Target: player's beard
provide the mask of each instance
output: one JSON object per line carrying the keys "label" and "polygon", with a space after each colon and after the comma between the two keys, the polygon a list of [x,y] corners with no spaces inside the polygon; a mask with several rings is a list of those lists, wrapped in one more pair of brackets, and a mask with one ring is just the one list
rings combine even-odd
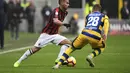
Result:
{"label": "player's beard", "polygon": [[68,9],[68,6],[64,5],[63,4],[63,9],[66,10]]}
{"label": "player's beard", "polygon": [[69,8],[67,7],[63,6],[65,7],[63,7],[65,11]]}

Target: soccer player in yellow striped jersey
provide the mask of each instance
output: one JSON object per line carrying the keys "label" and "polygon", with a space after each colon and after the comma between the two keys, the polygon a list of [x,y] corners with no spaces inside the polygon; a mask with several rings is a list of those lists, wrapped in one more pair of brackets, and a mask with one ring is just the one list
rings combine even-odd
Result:
{"label": "soccer player in yellow striped jersey", "polygon": [[52,68],[56,69],[59,68],[60,65],[68,58],[69,58],[70,53],[74,52],[76,50],[83,48],[85,45],[90,44],[93,50],[93,52],[89,54],[86,58],[86,60],[92,68],[93,67],[96,65],[94,64],[92,59],[100,54],[104,51],[105,45],[105,41],[107,40],[107,36],[109,28],[109,19],[107,15],[103,14],[99,11],[101,11],[101,6],[99,4],[95,4],[93,7],[93,11],[92,13],[87,15],[86,18],[86,24],[84,29],[83,30],[81,34],[79,34],[77,38],[73,41],[72,46],[73,47],[69,47],[64,53],[58,63],[59,64],[57,64]]}

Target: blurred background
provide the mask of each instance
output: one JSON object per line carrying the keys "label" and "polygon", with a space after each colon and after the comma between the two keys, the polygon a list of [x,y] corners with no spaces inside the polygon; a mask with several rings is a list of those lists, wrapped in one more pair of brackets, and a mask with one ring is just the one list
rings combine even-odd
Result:
{"label": "blurred background", "polygon": [[[72,32],[75,31],[79,33],[82,29],[84,26],[84,19],[86,15],[92,11],[92,6],[97,3],[101,4],[102,6],[102,12],[108,15],[109,16],[111,25],[110,26],[110,34],[118,34],[123,33],[124,35],[124,32],[128,34],[130,30],[129,21],[130,13],[129,15],[130,5],[130,1],[126,0],[70,0],[70,6],[68,10],[69,13],[64,22],[72,23],[72,24],[76,25],[75,27],[72,25],[71,29],[68,29]],[[5,26],[5,29],[9,30],[10,26],[9,27],[10,22],[11,10],[10,4],[12,1],[15,5],[18,1],[20,2],[21,11],[17,12],[18,6],[17,6],[16,10],[14,5],[14,8],[19,15],[20,16],[19,21],[20,19],[19,26],[20,28],[18,29],[22,32],[28,32],[37,33],[41,32],[42,28],[45,26],[47,18],[48,18],[47,14],[50,15],[48,14],[52,11],[49,9],[53,9],[58,6],[57,1],[58,0],[10,0],[6,0],[8,7],[9,12],[6,14],[8,14],[7,16],[9,20],[7,20],[7,22]],[[68,30],[63,27],[62,28],[61,33],[68,32]],[[70,22],[73,20],[72,18],[73,16],[75,21],[76,19],[76,23]],[[76,26],[76,30],[74,29]],[[77,29],[78,27],[78,31]]]}
{"label": "blurred background", "polygon": [[[54,8],[58,7],[58,0],[4,0],[4,18],[2,18],[4,22],[4,26],[2,30],[3,32],[4,30],[5,34],[1,34],[1,39],[3,43],[1,47],[2,49],[4,46],[4,40],[6,44],[7,43],[10,41],[16,40],[20,40],[16,42],[21,42],[22,38],[23,35],[24,39],[29,37],[24,37],[26,33],[27,35],[31,34],[35,35],[36,38],[32,37],[33,43],[39,35],[40,33],[47,23],[49,16]],[[64,21],[66,23],[72,24],[70,25],[72,26],[68,29],[64,28],[66,27],[61,27],[59,33],[71,36],[71,35],[74,37],[81,32],[84,27],[85,23],[84,25],[86,15],[87,15],[92,12],[92,6],[97,3],[100,4],[101,4],[102,8],[101,12],[105,14],[107,14],[110,19],[110,28],[109,35],[130,35],[130,1],[128,0],[70,0],[70,6],[68,10],[68,14]],[[4,47],[9,47],[10,45],[6,46]],[[5,37],[5,41],[4,39]]]}
{"label": "blurred background", "polygon": [[[102,8],[101,12],[105,14],[107,14],[110,19],[110,29],[108,39],[106,42],[106,46],[105,51],[101,56],[98,56],[101,58],[95,58],[94,60],[96,64],[96,67],[92,69],[86,63],[85,59],[86,57],[92,50],[90,46],[86,46],[80,51],[76,52],[72,55],[76,58],[77,62],[76,67],[72,68],[65,67],[62,69],[54,71],[51,70],[51,68],[54,64],[54,60],[56,59],[60,47],[52,44],[50,44],[44,49],[41,50],[36,54],[23,63],[20,68],[13,68],[13,64],[25,51],[33,46],[38,38],[40,34],[40,33],[45,26],[47,22],[49,16],[54,8],[58,7],[58,0],[4,0],[4,9],[0,10],[0,63],[0,73],[53,73],[85,73],[130,73],[130,64],[129,66],[130,58],[130,40],[130,0],[70,0],[70,6],[68,10],[68,15],[64,21],[66,23],[70,23],[71,27],[68,29],[64,28],[66,27],[61,27],[59,33],[68,38],[72,40],[79,34],[84,27],[85,23],[85,18],[92,10],[92,6],[97,3],[101,4]],[[0,1],[0,8],[2,4],[1,0]]]}

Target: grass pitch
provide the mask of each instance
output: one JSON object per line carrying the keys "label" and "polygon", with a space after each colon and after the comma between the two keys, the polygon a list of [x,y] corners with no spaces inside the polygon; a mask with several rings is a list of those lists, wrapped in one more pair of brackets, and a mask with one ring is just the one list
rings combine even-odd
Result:
{"label": "grass pitch", "polygon": [[[0,55],[0,73],[130,73],[130,42],[130,36],[109,36],[107,41],[107,45],[105,49],[104,53],[103,53],[95,58],[94,59],[95,64],[95,68],[92,68],[88,66],[85,59],[88,54],[92,52],[92,50],[90,46],[89,45],[85,46],[82,50],[78,51],[77,51],[72,54],[71,55],[75,57],[77,61],[77,63],[75,67],[72,67],[62,66],[60,69],[56,70],[51,69],[57,56],[60,49],[60,46],[50,45],[46,46],[46,47],[41,49],[41,50],[24,61],[22,63],[20,66],[21,67],[15,68],[13,66],[14,62],[23,54],[26,50],[25,50],[3,54]],[[31,34],[21,33],[20,38],[19,40],[11,40],[8,32],[6,32],[5,43],[5,49],[0,51],[1,52],[12,49],[28,46],[33,45],[37,39],[39,35],[40,34]]]}

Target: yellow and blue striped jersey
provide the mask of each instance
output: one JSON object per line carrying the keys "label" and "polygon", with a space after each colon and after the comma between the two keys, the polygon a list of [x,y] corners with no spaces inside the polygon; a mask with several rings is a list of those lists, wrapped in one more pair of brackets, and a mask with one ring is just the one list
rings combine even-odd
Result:
{"label": "yellow and blue striped jersey", "polygon": [[108,18],[109,20],[108,16],[97,11],[98,12],[94,12],[86,16],[86,23],[85,27],[82,32],[82,34],[84,34],[85,35],[93,38],[99,40],[101,39],[101,34],[103,29],[104,30],[104,34],[107,35],[108,33],[109,26],[109,22]]}

